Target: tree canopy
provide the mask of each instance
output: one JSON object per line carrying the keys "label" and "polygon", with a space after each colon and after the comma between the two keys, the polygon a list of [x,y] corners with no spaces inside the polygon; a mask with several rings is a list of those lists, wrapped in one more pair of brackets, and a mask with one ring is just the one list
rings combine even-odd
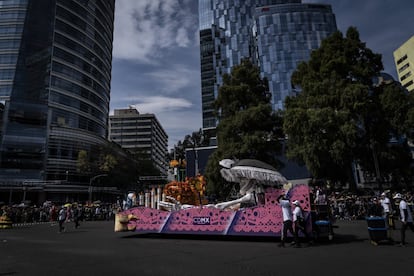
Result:
{"label": "tree canopy", "polygon": [[215,102],[215,108],[219,121],[217,128],[217,140],[218,148],[210,157],[205,172],[207,179],[207,189],[210,194],[213,193],[221,197],[225,197],[231,188],[221,179],[218,162],[222,159],[229,158],[235,158],[240,159],[249,158],[258,159],[271,164],[277,166],[277,161],[274,153],[278,150],[279,145],[277,137],[278,133],[281,129],[281,122],[279,117],[272,112],[272,108],[270,102],[270,94],[268,90],[268,83],[266,79],[261,79],[259,68],[252,64],[251,60],[245,59],[238,65],[233,67],[231,74],[227,74],[223,75],[223,83],[219,90],[218,96]]}
{"label": "tree canopy", "polygon": [[167,157],[169,159],[168,161],[174,160],[179,160],[179,159],[183,160],[186,158],[185,154],[185,149],[190,148],[208,146],[209,144],[209,137],[201,130],[203,129],[198,129],[200,130],[193,132],[190,136],[189,134],[184,137],[183,141],[179,140],[175,146],[174,144],[174,149],[171,150]]}
{"label": "tree canopy", "polygon": [[345,37],[338,31],[323,41],[321,47],[313,52],[309,61],[300,63],[292,76],[292,84],[302,90],[296,97],[288,97],[285,102],[284,130],[288,138],[287,149],[288,157],[303,161],[315,178],[326,178],[335,182],[348,183],[356,189],[352,167],[357,162],[368,170],[374,171],[374,159],[383,157],[389,146],[390,136],[401,137],[406,135],[413,126],[410,117],[413,111],[412,101],[404,89],[396,84],[382,83],[378,84],[374,83],[374,79],[379,76],[383,67],[380,54],[373,53],[360,39],[359,34],[356,28],[350,26]]}

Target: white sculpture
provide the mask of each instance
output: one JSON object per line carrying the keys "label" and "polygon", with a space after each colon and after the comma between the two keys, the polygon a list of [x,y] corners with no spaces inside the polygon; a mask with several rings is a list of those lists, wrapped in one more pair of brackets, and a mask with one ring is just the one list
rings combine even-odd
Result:
{"label": "white sculpture", "polygon": [[[230,159],[224,159],[219,162],[219,164],[222,168],[220,172],[224,179],[230,182],[235,182],[240,184],[240,198],[234,200],[213,204],[209,204],[202,207],[223,209],[232,208],[242,203],[256,205],[260,202],[259,195],[264,193],[263,185],[268,186],[280,186],[287,183],[286,178],[281,175],[275,168],[261,161],[253,159],[234,160]],[[166,209],[171,210],[177,210],[195,207],[191,205],[181,205],[176,199],[169,198],[170,202],[160,202],[160,205]]]}
{"label": "white sculpture", "polygon": [[235,205],[244,203],[247,204],[252,204],[257,205],[258,201],[259,201],[257,195],[264,192],[262,186],[259,186],[255,179],[243,179],[240,183],[240,189],[239,193],[243,196],[239,198],[238,199],[219,203],[214,206],[222,210],[228,208],[234,207]]}

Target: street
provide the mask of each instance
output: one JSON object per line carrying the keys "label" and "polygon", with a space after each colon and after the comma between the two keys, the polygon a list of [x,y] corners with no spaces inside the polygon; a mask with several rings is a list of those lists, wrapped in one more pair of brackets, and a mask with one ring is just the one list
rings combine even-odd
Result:
{"label": "street", "polygon": [[[334,241],[323,240],[311,246],[278,248],[279,239],[255,238],[166,235],[137,235],[132,232],[114,233],[112,221],[82,222],[80,229],[74,229],[74,223],[66,224],[66,232],[58,234],[58,226],[48,223],[33,225],[25,225],[9,229],[0,229],[0,275],[175,275],[180,276],[207,275],[222,276],[264,275],[414,275],[414,232],[407,230],[407,247],[399,247],[395,245],[382,244],[375,246],[370,244],[366,221],[337,221]],[[401,233],[397,229],[393,234],[393,238],[398,241]]]}

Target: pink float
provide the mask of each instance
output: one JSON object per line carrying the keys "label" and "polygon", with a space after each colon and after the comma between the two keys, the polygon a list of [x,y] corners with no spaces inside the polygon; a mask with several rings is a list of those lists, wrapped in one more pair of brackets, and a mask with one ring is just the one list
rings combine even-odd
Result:
{"label": "pink float", "polygon": [[216,235],[251,236],[267,236],[276,237],[281,236],[282,224],[283,226],[281,208],[277,201],[278,196],[283,193],[288,195],[291,202],[298,200],[304,212],[307,223],[307,232],[312,233],[311,209],[308,185],[296,185],[287,191],[273,187],[269,187],[264,190],[264,200],[253,207],[247,207],[234,210],[217,208],[217,205],[207,205],[188,207],[183,209],[168,211],[147,207],[136,207],[117,213],[115,221],[115,231],[133,231],[137,233],[150,233]]}

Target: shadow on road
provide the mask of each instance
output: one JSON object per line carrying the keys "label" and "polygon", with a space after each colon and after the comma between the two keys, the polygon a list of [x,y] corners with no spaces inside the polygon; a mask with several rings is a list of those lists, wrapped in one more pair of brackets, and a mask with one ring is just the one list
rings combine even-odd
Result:
{"label": "shadow on road", "polygon": [[[280,237],[256,236],[235,236],[213,235],[203,235],[181,234],[167,234],[149,233],[147,234],[132,234],[125,236],[120,237],[126,239],[138,238],[147,239],[170,239],[193,240],[202,240],[225,241],[252,242],[269,242],[280,243]],[[360,237],[353,235],[347,235],[339,234],[335,236],[331,242],[327,239],[321,238],[314,242],[312,246],[329,246],[334,244],[338,244],[357,243],[366,242],[368,239]],[[304,239],[301,238],[301,243],[307,243]],[[294,241],[291,237],[288,240],[288,242]]]}
{"label": "shadow on road", "polygon": [[237,236],[215,235],[205,235],[183,234],[169,234],[151,233],[146,234],[133,234],[126,236],[121,237],[126,239],[133,238],[158,239],[171,239],[194,240],[204,240],[227,241],[233,241],[254,242],[279,242],[280,238],[276,237],[260,236]]}

